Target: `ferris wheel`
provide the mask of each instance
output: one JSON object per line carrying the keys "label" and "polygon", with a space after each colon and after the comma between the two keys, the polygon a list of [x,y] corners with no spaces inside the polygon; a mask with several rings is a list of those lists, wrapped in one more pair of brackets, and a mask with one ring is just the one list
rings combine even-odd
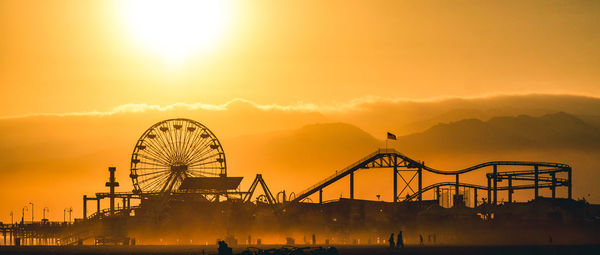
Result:
{"label": "ferris wheel", "polygon": [[186,177],[215,177],[227,175],[226,163],[224,151],[217,137],[206,127],[200,123],[189,119],[180,118],[161,121],[148,128],[138,140],[133,151],[131,159],[131,170],[130,177],[133,183],[135,194],[147,193],[166,193],[176,191]]}

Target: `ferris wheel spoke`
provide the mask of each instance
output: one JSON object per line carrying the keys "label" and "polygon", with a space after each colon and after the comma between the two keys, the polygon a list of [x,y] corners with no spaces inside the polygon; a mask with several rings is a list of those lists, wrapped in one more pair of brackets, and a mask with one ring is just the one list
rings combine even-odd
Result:
{"label": "ferris wheel spoke", "polygon": [[173,160],[173,152],[171,149],[171,147],[165,137],[165,132],[159,129],[163,127],[159,127],[157,138],[160,138],[158,139],[161,143],[161,146],[170,160]]}
{"label": "ferris wheel spoke", "polygon": [[189,122],[186,128],[185,133],[184,140],[182,144],[182,161],[185,161],[185,157],[186,159],[191,150],[191,146],[195,143],[193,143],[199,135],[201,132],[198,128],[194,128],[193,132],[188,129],[191,127]]}
{"label": "ferris wheel spoke", "polygon": [[208,153],[213,152],[211,151],[215,150],[210,147],[211,146],[213,142],[207,142],[204,146],[200,147],[196,150],[192,156],[193,157],[201,157],[207,154]]}
{"label": "ferris wheel spoke", "polygon": [[215,163],[217,162],[216,159],[213,161],[209,160],[212,158],[217,155],[213,154],[202,158],[198,158],[192,161],[187,164],[189,166],[196,166],[208,163]]}
{"label": "ferris wheel spoke", "polygon": [[176,138],[176,130],[173,123],[171,123],[171,124],[168,131],[165,132],[165,136],[171,148],[173,155],[175,161],[178,161],[179,157],[179,153],[177,149]]}
{"label": "ferris wheel spoke", "polygon": [[169,175],[163,175],[162,177],[151,182],[145,185],[144,187],[150,191],[154,191],[159,190],[159,189],[163,184],[161,183],[165,182]]}
{"label": "ferris wheel spoke", "polygon": [[159,179],[163,177],[169,175],[167,174],[159,174],[161,175],[156,175],[151,177],[140,180],[138,183],[142,184],[152,182],[154,180]]}
{"label": "ferris wheel spoke", "polygon": [[[195,166],[191,168],[188,168],[193,170],[191,171],[197,170],[195,169],[199,169],[214,170],[220,169],[223,167],[217,166]],[[212,162],[215,163],[217,162]]]}
{"label": "ferris wheel spoke", "polygon": [[146,154],[164,162],[166,163],[169,161],[164,156],[156,152],[153,146],[147,145],[145,149],[142,151],[138,151],[138,154]]}
{"label": "ferris wheel spoke", "polygon": [[149,144],[146,148],[149,149],[144,152],[154,156],[156,158],[160,159],[166,163],[170,162],[166,154],[153,144]]}
{"label": "ferris wheel spoke", "polygon": [[151,164],[157,166],[168,166],[168,163],[164,162],[161,161],[155,158],[147,156],[148,155],[143,154],[139,154],[138,157],[140,157],[143,159],[151,161],[151,162],[146,161],[144,162],[140,162],[143,164]]}
{"label": "ferris wheel spoke", "polygon": [[[142,176],[146,176],[151,175],[158,174],[166,172],[171,171],[170,169],[168,169],[164,170],[151,172],[146,173],[146,172],[137,175],[138,177]],[[143,169],[143,171],[145,170],[147,169]]]}
{"label": "ferris wheel spoke", "polygon": [[178,153],[176,147],[174,143],[174,139],[173,139],[171,130],[175,129],[174,128],[171,124],[170,128],[168,125],[169,130],[163,132],[164,134],[165,139],[167,142],[172,153],[172,154],[174,161],[177,161],[178,159]]}
{"label": "ferris wheel spoke", "polygon": [[151,154],[145,152],[143,153],[138,153],[138,157],[140,157],[144,159],[150,160],[157,163],[167,165],[169,164],[168,161],[166,161],[163,159],[159,157],[157,157]]}
{"label": "ferris wheel spoke", "polygon": [[137,173],[137,177],[149,176],[152,175],[161,174],[165,174],[167,172],[171,171],[170,169],[158,170],[147,170],[143,169],[138,172],[140,173]]}
{"label": "ferris wheel spoke", "polygon": [[182,161],[182,158],[185,152],[184,147],[184,142],[186,138],[187,134],[188,133],[184,130],[187,130],[187,125],[185,122],[181,122],[179,123],[180,127],[179,129],[175,129],[179,132],[176,132],[176,137],[178,153],[178,161]]}
{"label": "ferris wheel spoke", "polygon": [[194,170],[193,171],[189,171],[192,176],[197,177],[202,177],[207,175],[211,175],[214,176],[219,175],[212,172],[206,171]]}
{"label": "ferris wheel spoke", "polygon": [[167,180],[168,176],[169,175],[164,175],[159,178],[157,178],[151,181],[146,183],[142,183],[142,184],[144,188],[150,190],[148,191],[153,191],[158,190],[159,186],[163,186],[161,185]]}
{"label": "ferris wheel spoke", "polygon": [[[187,163],[188,165],[192,165],[198,162],[200,162],[215,156],[220,157],[218,156],[222,153],[221,152],[213,150],[209,150],[204,152],[193,156]],[[214,154],[209,154],[212,153]]]}
{"label": "ferris wheel spoke", "polygon": [[178,129],[177,129],[173,126],[177,125],[177,122],[172,125],[173,131],[174,132],[168,132],[168,135],[172,144],[174,150],[175,160],[177,162],[179,162],[180,155],[180,151],[178,147]]}
{"label": "ferris wheel spoke", "polygon": [[[193,152],[197,150],[197,148],[201,147],[210,142],[211,139],[206,139],[210,137],[209,131],[208,131],[205,129],[200,129],[196,134],[195,138],[191,141],[191,145],[188,151],[191,152]],[[208,137],[204,137],[205,134],[209,136]]]}
{"label": "ferris wheel spoke", "polygon": [[157,167],[167,167],[163,164],[158,164],[153,162],[149,162],[146,161],[141,163],[143,165],[140,167],[138,167],[138,169],[141,168],[143,168],[145,164],[146,165],[149,165]]}
{"label": "ferris wheel spoke", "polygon": [[207,157],[206,160],[201,160],[196,162],[192,164],[189,164],[188,167],[197,167],[204,166],[210,164],[219,164],[219,162],[215,160],[211,161],[207,160],[211,158],[212,157]]}
{"label": "ferris wheel spoke", "polygon": [[185,134],[182,146],[182,152],[184,159],[187,155],[188,150],[189,152],[189,145],[191,145],[190,140],[199,132],[193,133],[191,132],[194,132],[189,130],[190,126],[190,122],[186,122],[186,125],[184,130],[183,131]]}
{"label": "ferris wheel spoke", "polygon": [[[188,162],[190,158],[197,154],[199,150],[203,150],[202,148],[206,147],[209,143],[209,139],[206,139],[202,138],[202,136],[203,134],[199,134],[200,140],[191,147],[186,154],[185,161]],[[201,132],[203,133],[205,131]]]}
{"label": "ferris wheel spoke", "polygon": [[158,136],[157,134],[152,140],[151,138],[150,146],[149,147],[158,154],[162,155],[162,158],[166,159],[164,160],[168,162],[172,159],[169,156],[169,152],[164,149],[164,145],[162,145],[162,142]]}
{"label": "ferris wheel spoke", "polygon": [[207,154],[213,151],[213,149],[205,150],[210,147],[211,143],[206,143],[204,146],[194,151],[186,158],[186,163],[187,161],[189,165],[191,163],[195,160],[199,158],[201,158]]}

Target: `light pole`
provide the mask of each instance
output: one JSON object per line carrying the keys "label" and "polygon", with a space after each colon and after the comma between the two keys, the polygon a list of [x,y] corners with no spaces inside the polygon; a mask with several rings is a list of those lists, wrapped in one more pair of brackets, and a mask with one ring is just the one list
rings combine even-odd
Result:
{"label": "light pole", "polygon": [[73,209],[72,208],[71,206],[68,211],[69,213],[69,225],[71,223],[72,219],[71,217]]}
{"label": "light pole", "polygon": [[24,224],[24,215],[25,211],[29,210],[28,209],[26,205],[25,207],[22,208],[22,219],[21,223]]}
{"label": "light pole", "polygon": [[10,212],[11,220],[11,225],[15,224],[14,223],[13,216],[13,211]]}
{"label": "light pole", "polygon": [[48,212],[49,212],[49,208],[48,207],[44,207],[43,210],[43,220],[46,219],[45,213]]}
{"label": "light pole", "polygon": [[28,203],[31,205],[32,209],[32,224],[34,221],[34,204],[31,202]]}
{"label": "light pole", "polygon": [[66,213],[67,209],[65,208],[63,211],[63,223],[66,223]]}

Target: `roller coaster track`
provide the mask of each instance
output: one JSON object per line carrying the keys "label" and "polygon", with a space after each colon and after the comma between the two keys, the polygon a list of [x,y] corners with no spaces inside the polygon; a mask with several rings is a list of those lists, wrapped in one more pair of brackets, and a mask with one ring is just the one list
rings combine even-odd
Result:
{"label": "roller coaster track", "polygon": [[[415,199],[418,195],[433,189],[440,187],[446,186],[450,186],[455,187],[457,184],[454,182],[439,182],[441,183],[436,183],[423,188],[421,192],[417,192],[410,195],[405,198],[404,201],[409,201]],[[465,183],[458,183],[458,187],[463,187],[475,189],[485,190],[489,189],[485,186]],[[510,189],[514,190],[525,189],[530,189],[534,188],[534,185],[513,185]],[[553,185],[545,183],[537,186],[540,188],[548,188]],[[508,190],[509,187],[498,187],[497,190]]]}
{"label": "roller coaster track", "polygon": [[[303,191],[298,194],[291,202],[299,202],[313,194],[348,175],[349,175],[360,169],[373,168],[396,168],[417,169],[441,175],[458,175],[478,170],[487,167],[510,166],[530,166],[538,168],[538,174],[556,172],[570,172],[572,168],[568,165],[559,163],[527,161],[495,161],[487,162],[458,170],[440,170],[430,167],[419,161],[410,158],[400,153],[394,149],[380,149],[351,164]],[[449,185],[446,183],[439,183],[426,187],[409,197],[415,198],[419,194],[436,187],[435,185],[442,186]],[[513,171],[511,172],[503,172],[497,174],[506,174],[523,175],[534,174],[534,171]],[[488,187],[463,183],[462,186],[482,189],[488,189]],[[514,186],[513,189],[519,189],[529,185],[522,185],[520,186]],[[456,186],[456,182],[450,183]]]}

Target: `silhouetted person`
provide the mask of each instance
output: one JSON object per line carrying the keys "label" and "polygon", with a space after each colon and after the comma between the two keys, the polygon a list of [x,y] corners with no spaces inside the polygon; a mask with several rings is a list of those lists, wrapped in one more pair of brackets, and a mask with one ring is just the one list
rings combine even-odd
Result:
{"label": "silhouetted person", "polygon": [[312,235],[312,245],[316,245],[316,237],[314,233]]}
{"label": "silhouetted person", "polygon": [[228,247],[227,243],[224,241],[219,241],[218,244],[219,245],[218,250],[218,254],[221,255],[232,255],[232,248]]}
{"label": "silhouetted person", "polygon": [[423,237],[420,233],[419,238],[420,245],[423,245]]}
{"label": "silhouetted person", "polygon": [[392,233],[388,241],[389,241],[389,245],[390,249],[394,249],[395,248],[394,241],[394,233]]}
{"label": "silhouetted person", "polygon": [[550,235],[548,236],[549,240],[548,238],[549,242],[549,244],[552,244],[553,242],[552,236]]}
{"label": "silhouetted person", "polygon": [[404,248],[404,244],[403,239],[402,231],[399,231],[398,235],[397,236],[397,240],[396,247],[399,248]]}

